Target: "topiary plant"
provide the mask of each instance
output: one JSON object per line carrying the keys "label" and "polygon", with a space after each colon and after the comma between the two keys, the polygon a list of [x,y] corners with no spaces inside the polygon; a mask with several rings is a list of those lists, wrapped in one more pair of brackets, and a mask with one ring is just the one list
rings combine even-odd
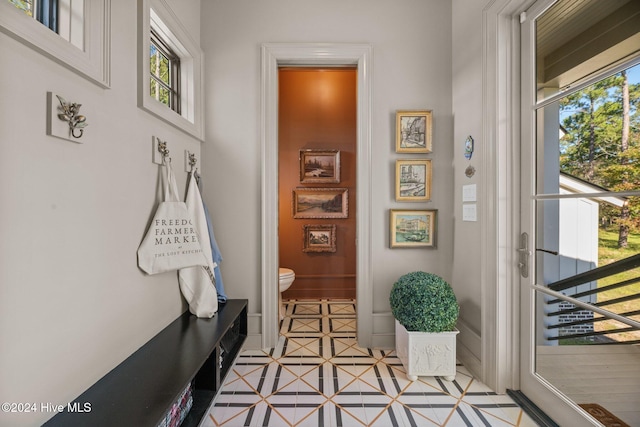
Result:
{"label": "topiary plant", "polygon": [[459,306],[451,286],[443,279],[435,274],[418,271],[403,275],[393,286],[390,295],[390,303],[393,315],[407,331],[432,332],[454,331],[459,312]]}

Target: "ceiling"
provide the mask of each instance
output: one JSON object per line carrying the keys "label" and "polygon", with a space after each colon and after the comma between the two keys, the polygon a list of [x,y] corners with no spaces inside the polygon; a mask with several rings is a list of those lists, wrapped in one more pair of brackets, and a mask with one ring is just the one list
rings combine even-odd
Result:
{"label": "ceiling", "polygon": [[640,0],[560,0],[542,14],[536,21],[536,34],[538,82],[541,87],[563,87],[621,60],[640,54]]}

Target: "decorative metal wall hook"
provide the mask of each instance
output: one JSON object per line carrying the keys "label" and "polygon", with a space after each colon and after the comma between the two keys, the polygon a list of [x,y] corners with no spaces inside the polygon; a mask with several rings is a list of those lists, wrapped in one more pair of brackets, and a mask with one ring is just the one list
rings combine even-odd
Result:
{"label": "decorative metal wall hook", "polygon": [[[168,150],[166,141],[164,142],[158,140],[157,148],[160,153],[162,156],[162,162],[165,163],[166,159],[169,155],[169,150]],[[170,157],[168,161],[171,161]]]}
{"label": "decorative metal wall hook", "polygon": [[[72,137],[79,138],[83,136],[83,130],[88,124],[86,121],[86,117],[78,114],[81,104],[74,103],[70,103],[60,96],[56,95],[60,103],[58,109],[63,112],[57,115],[60,120],[67,121],[69,125],[69,132]],[[78,134],[75,134],[77,130]]]}
{"label": "decorative metal wall hook", "polygon": [[197,162],[197,160],[194,153],[189,153],[188,156],[188,162],[191,168],[191,171],[193,171],[195,166]]}

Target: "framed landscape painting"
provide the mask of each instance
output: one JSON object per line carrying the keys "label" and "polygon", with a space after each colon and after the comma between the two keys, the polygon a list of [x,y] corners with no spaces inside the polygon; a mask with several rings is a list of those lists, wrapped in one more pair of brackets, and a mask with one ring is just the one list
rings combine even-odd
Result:
{"label": "framed landscape painting", "polygon": [[436,238],[437,210],[390,210],[390,248],[411,248],[420,247],[435,248],[436,242]]}
{"label": "framed landscape painting", "polygon": [[396,201],[429,201],[431,197],[431,189],[432,173],[431,160],[423,159],[415,160],[396,160]]}
{"label": "framed landscape painting", "polygon": [[293,218],[318,218],[322,219],[333,218],[348,218],[348,188],[298,188],[293,191]]}
{"label": "framed landscape painting", "polygon": [[432,153],[432,110],[423,110],[421,111],[396,111],[396,152],[401,153]]}
{"label": "framed landscape painting", "polygon": [[325,150],[309,149],[307,150],[300,150],[300,183],[340,183],[340,150]]}
{"label": "framed landscape painting", "polygon": [[336,224],[306,224],[304,227],[304,241],[303,252],[329,252],[331,253],[336,252]]}

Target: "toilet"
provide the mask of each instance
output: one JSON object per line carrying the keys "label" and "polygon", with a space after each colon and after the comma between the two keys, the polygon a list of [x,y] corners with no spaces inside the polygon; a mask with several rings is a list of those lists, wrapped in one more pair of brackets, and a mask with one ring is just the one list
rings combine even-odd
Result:
{"label": "toilet", "polygon": [[286,291],[291,285],[295,279],[295,274],[293,270],[286,268],[279,267],[279,309],[280,319],[284,319],[285,310],[282,301],[282,292]]}

